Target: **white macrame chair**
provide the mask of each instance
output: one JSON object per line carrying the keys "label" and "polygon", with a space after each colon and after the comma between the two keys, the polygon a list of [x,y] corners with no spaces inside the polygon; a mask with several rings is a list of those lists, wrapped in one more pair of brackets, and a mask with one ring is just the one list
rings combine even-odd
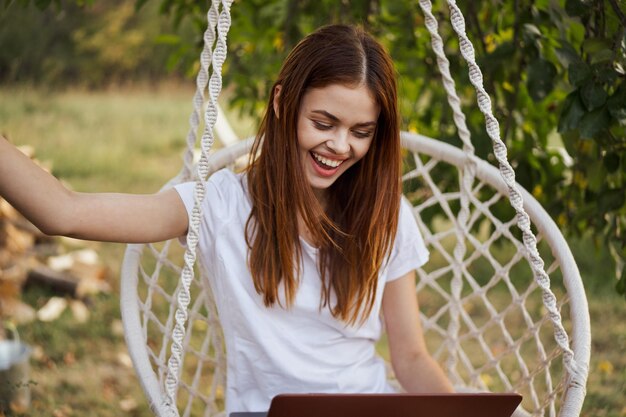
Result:
{"label": "white macrame chair", "polygon": [[[447,0],[452,24],[459,37],[462,54],[468,63],[472,82],[476,88],[479,107],[483,111],[500,170],[474,156],[474,151],[450,73],[430,1],[420,1],[456,124],[464,150],[423,136],[402,132],[402,142],[406,152],[404,176],[405,197],[413,204],[415,215],[431,253],[431,261],[418,272],[418,295],[421,303],[423,328],[432,354],[438,359],[459,391],[517,391],[525,397],[515,416],[579,416],[584,398],[590,351],[590,325],[586,298],[576,263],[558,227],[531,195],[516,184],[490,103],[482,85],[482,75],[475,62],[472,46],[465,33],[463,16],[453,0]],[[196,208],[191,217],[186,252],[175,242],[128,246],[122,268],[121,297],[122,315],[128,349],[151,408],[157,416],[222,416],[226,374],[224,342],[217,313],[203,268],[194,275],[195,253],[201,212],[199,208],[205,193],[201,181],[222,167],[236,168],[237,161],[249,151],[251,140],[240,142],[209,155],[217,113],[217,98],[221,89],[221,68],[226,56],[226,37],[230,24],[230,0],[214,0],[207,15],[208,23],[187,143],[182,172],[165,186],[197,179],[195,191]],[[208,86],[208,97],[197,172],[193,173],[195,141]],[[435,180],[455,169],[459,181],[438,186]],[[424,218],[432,220],[427,228]]]}

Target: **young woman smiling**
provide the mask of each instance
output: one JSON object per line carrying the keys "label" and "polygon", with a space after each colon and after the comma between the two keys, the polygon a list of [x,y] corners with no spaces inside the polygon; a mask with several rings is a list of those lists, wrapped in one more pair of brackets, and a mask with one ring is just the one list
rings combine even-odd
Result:
{"label": "young woman smiling", "polygon": [[[452,392],[449,381],[427,351],[420,326],[414,270],[427,261],[428,254],[409,206],[401,201],[401,160],[395,72],[391,59],[381,45],[361,29],[349,26],[325,26],[303,39],[288,56],[271,91],[268,105],[251,153],[251,161],[244,174],[220,170],[207,181],[199,253],[216,300],[228,351],[227,412],[265,410],[274,394],[292,392],[393,392],[387,380],[384,363],[374,351],[384,324],[388,338],[393,369],[402,387],[409,392]],[[193,184],[183,184],[155,195],[87,194],[70,192],[52,177],[37,168],[5,141],[0,139],[0,193],[45,232],[95,240],[127,242],[153,242],[184,236],[193,204]]]}

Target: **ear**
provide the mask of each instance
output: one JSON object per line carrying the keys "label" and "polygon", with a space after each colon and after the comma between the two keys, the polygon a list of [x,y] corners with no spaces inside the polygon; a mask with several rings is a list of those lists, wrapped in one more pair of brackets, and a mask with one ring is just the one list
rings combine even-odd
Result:
{"label": "ear", "polygon": [[275,86],[273,100],[273,107],[277,117],[278,118],[280,117],[279,112],[280,95],[282,88],[282,84],[281,86],[280,84]]}

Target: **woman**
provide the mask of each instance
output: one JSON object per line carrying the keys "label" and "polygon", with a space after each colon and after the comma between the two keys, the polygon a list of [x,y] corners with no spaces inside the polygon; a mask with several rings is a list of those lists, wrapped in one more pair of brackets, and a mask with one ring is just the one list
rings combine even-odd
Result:
{"label": "woman", "polygon": [[[251,164],[243,175],[219,170],[207,182],[199,247],[201,260],[208,272],[223,326],[228,354],[227,412],[266,410],[273,395],[288,392],[393,392],[386,380],[384,364],[374,351],[384,319],[393,367],[401,386],[408,392],[450,392],[453,388],[424,346],[415,293],[415,269],[426,262],[428,255],[409,207],[401,201],[399,124],[395,75],[390,57],[377,41],[360,29],[350,26],[334,25],[321,28],[301,41],[288,56],[272,89],[269,103],[253,148]],[[155,242],[185,235],[193,202],[193,184],[183,184],[153,196],[72,193],[0,139],[0,194],[46,233],[92,240],[127,242]]]}

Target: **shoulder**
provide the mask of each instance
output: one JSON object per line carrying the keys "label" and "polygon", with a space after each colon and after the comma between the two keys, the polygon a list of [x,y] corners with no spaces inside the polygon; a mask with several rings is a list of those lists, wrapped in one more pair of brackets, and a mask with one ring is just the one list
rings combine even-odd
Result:
{"label": "shoulder", "polygon": [[409,201],[403,197],[400,204],[398,226],[395,240],[390,254],[388,267],[389,271],[388,281],[394,280],[404,275],[409,271],[418,268],[428,261],[429,255],[412,206]]}
{"label": "shoulder", "polygon": [[[226,168],[224,168],[212,174],[204,184],[205,190],[208,194],[219,194],[223,196],[230,194],[242,193],[244,191],[242,174],[237,174]],[[182,197],[189,194],[193,195],[194,188],[196,187],[196,182],[191,181],[179,184],[174,187]]]}
{"label": "shoulder", "polygon": [[243,174],[238,174],[227,168],[223,168],[211,175],[207,183],[213,184],[221,188],[230,189],[232,188],[235,191],[242,187],[242,178]]}
{"label": "shoulder", "polygon": [[[236,206],[240,205],[247,200],[244,186],[245,178],[243,174],[237,174],[226,168],[213,173],[210,177],[204,184],[205,197],[203,201],[202,208],[205,212],[209,210],[211,214],[224,220],[236,211]],[[179,184],[174,187],[182,200],[189,214],[192,212],[194,205],[194,195],[197,182],[188,182]]]}
{"label": "shoulder", "polygon": [[421,240],[421,235],[417,221],[417,216],[411,203],[404,197],[402,196],[399,209],[398,228],[397,232],[398,236],[396,240]]}

